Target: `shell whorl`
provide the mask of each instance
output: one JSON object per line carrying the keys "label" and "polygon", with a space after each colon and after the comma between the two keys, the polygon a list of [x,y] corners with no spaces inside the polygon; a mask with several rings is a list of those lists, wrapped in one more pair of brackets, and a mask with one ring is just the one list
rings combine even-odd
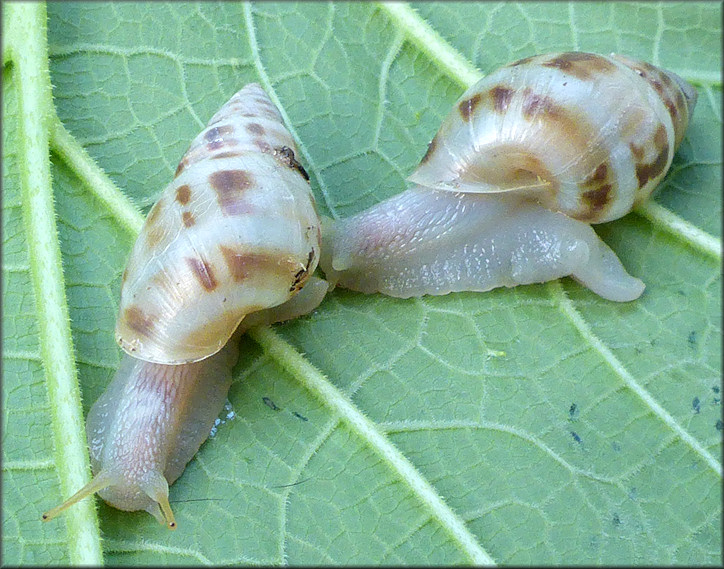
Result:
{"label": "shell whorl", "polygon": [[589,223],[599,223],[619,218],[649,196],[668,170],[675,151],[683,137],[696,101],[696,91],[679,77],[648,64],[616,55],[608,57],[590,53],[570,52],[530,57],[498,69],[467,90],[459,99],[430,144],[421,164],[408,180],[426,187],[452,191],[491,193],[514,191],[521,192],[550,209]]}
{"label": "shell whorl", "polygon": [[211,119],[206,127],[193,141],[180,162],[174,178],[149,213],[124,272],[115,338],[125,351],[138,358],[161,364],[179,364],[202,360],[221,349],[246,314],[281,304],[293,296],[316,268],[320,246],[320,224],[306,173],[295,157],[295,145],[276,108],[259,84],[249,84],[233,96]]}

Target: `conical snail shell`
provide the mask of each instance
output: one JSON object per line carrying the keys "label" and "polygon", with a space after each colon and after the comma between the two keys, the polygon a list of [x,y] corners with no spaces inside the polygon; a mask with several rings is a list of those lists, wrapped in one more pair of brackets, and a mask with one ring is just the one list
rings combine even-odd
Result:
{"label": "conical snail shell", "polygon": [[200,360],[220,351],[246,314],[279,305],[292,297],[316,268],[320,246],[320,224],[306,173],[295,158],[295,145],[275,106],[258,84],[249,84],[233,96],[211,119],[206,127],[194,140],[179,164],[176,174],[148,216],[132,252],[123,279],[115,338],[125,351],[137,358],[161,364],[181,364]]}
{"label": "conical snail shell", "polygon": [[429,188],[477,193],[516,192],[530,197],[549,209],[589,223],[599,223],[619,218],[648,197],[668,170],[674,153],[683,138],[696,98],[696,91],[679,77],[649,64],[617,55],[605,56],[578,51],[535,56],[521,60],[496,70],[471,87],[459,98],[432,141],[421,163],[408,180]]}

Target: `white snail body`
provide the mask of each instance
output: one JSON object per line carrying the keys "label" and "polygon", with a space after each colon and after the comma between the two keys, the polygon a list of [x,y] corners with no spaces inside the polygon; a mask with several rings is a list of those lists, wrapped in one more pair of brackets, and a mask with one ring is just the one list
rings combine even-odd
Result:
{"label": "white snail body", "polygon": [[110,505],[125,511],[145,510],[172,529],[176,524],[168,499],[169,488],[206,439],[224,404],[231,381],[231,370],[238,358],[237,336],[250,326],[281,321],[310,312],[321,302],[327,290],[327,282],[311,276],[319,259],[320,225],[306,173],[294,157],[294,144],[277,110],[258,84],[250,84],[233,96],[212,119],[182,158],[174,179],[151,210],[131,254],[124,274],[116,333],[120,345],[134,356],[125,355],[113,380],[88,413],[86,428],[94,479],[63,504],[43,515],[47,521],[84,497],[96,492]]}
{"label": "white snail body", "polygon": [[402,297],[466,290],[485,291],[496,287],[541,282],[570,275],[598,294],[612,301],[635,300],[645,288],[641,281],[628,275],[615,254],[598,238],[589,225],[617,219],[647,198],[666,173],[687,126],[696,101],[696,91],[679,77],[647,64],[622,57],[573,52],[538,56],[518,61],[491,73],[462,94],[431,143],[423,159],[409,180],[416,183],[411,189],[350,218],[330,223],[326,228],[321,265],[328,279],[345,288]]}
{"label": "white snail body", "polygon": [[177,479],[208,436],[216,418],[223,407],[231,382],[231,370],[238,357],[238,342],[231,340],[222,350],[213,356],[195,363],[172,366],[143,361],[124,354],[119,369],[110,384],[92,407],[86,420],[86,432],[94,477],[88,484],[60,506],[44,514],[43,519],[48,521],[81,499],[96,492],[109,505],[124,511],[145,510],[173,530],[177,526],[169,501],[169,486]]}
{"label": "white snail body", "polygon": [[461,194],[416,186],[344,221],[343,230],[335,233],[333,270],[327,265],[326,277],[342,286],[366,293],[378,292],[403,298],[428,294],[437,295],[463,291],[483,292],[497,287],[542,282],[569,275],[605,298],[612,300],[629,300],[641,295],[643,283],[627,274],[613,251],[597,237],[590,225],[551,211],[534,202],[523,200],[514,195]]}

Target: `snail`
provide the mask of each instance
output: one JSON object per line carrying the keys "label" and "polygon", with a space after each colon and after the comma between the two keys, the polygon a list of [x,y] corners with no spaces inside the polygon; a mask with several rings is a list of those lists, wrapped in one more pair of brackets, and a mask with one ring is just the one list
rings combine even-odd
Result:
{"label": "snail", "polygon": [[486,291],[497,287],[548,281],[569,275],[605,299],[622,302],[637,299],[645,289],[642,281],[629,275],[614,252],[596,234],[590,225],[620,218],[645,200],[665,175],[682,140],[698,97],[694,88],[675,74],[614,53],[608,57],[590,53],[570,52],[529,57],[500,68],[473,85],[458,100],[429,145],[426,153],[409,179],[415,186],[347,219],[324,222],[321,267],[330,282],[361,292],[378,292],[402,298],[426,294],[440,295],[455,291]]}
{"label": "snail", "polygon": [[215,114],[182,158],[173,178],[149,213],[123,273],[116,339],[125,352],[117,374],[87,415],[86,428],[94,478],[67,501],[42,516],[46,522],[86,496],[97,492],[109,505],[125,511],[146,510],[171,529],[177,527],[168,497],[170,487],[206,439],[224,403],[231,383],[231,370],[238,358],[237,338],[246,328],[296,317],[314,310],[327,292],[327,282],[312,276],[320,254],[320,223],[307,175],[295,157],[295,145],[276,108],[259,84],[249,84],[238,92]]}

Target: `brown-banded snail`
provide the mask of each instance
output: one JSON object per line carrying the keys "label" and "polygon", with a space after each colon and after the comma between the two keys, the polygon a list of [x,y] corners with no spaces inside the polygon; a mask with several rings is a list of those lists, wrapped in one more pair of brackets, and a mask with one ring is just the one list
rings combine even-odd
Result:
{"label": "brown-banded snail", "polygon": [[321,266],[329,280],[349,289],[404,297],[468,290],[485,291],[496,287],[547,281],[569,275],[603,297],[615,301],[631,301],[642,294],[644,283],[628,275],[613,251],[599,239],[589,224],[615,220],[646,199],[665,175],[682,140],[698,96],[694,88],[675,74],[619,55],[604,56],[571,51],[525,58],[493,72],[471,87],[460,97],[440,128],[415,172],[408,179],[417,185],[350,218],[326,225]]}
{"label": "brown-banded snail", "polygon": [[170,527],[176,527],[168,499],[168,486],[176,480],[209,434],[226,398],[238,352],[234,335],[253,325],[290,319],[313,310],[326,294],[327,282],[312,276],[320,254],[320,223],[306,173],[295,157],[295,145],[277,109],[259,85],[251,83],[238,92],[213,116],[204,130],[195,138],[179,164],[176,174],[148,215],[123,274],[120,309],[116,329],[117,342],[127,352],[114,379],[89,412],[86,427],[94,479],[63,504],[42,516],[47,521],[83,497],[96,492],[109,504],[121,510],[145,510]]}

